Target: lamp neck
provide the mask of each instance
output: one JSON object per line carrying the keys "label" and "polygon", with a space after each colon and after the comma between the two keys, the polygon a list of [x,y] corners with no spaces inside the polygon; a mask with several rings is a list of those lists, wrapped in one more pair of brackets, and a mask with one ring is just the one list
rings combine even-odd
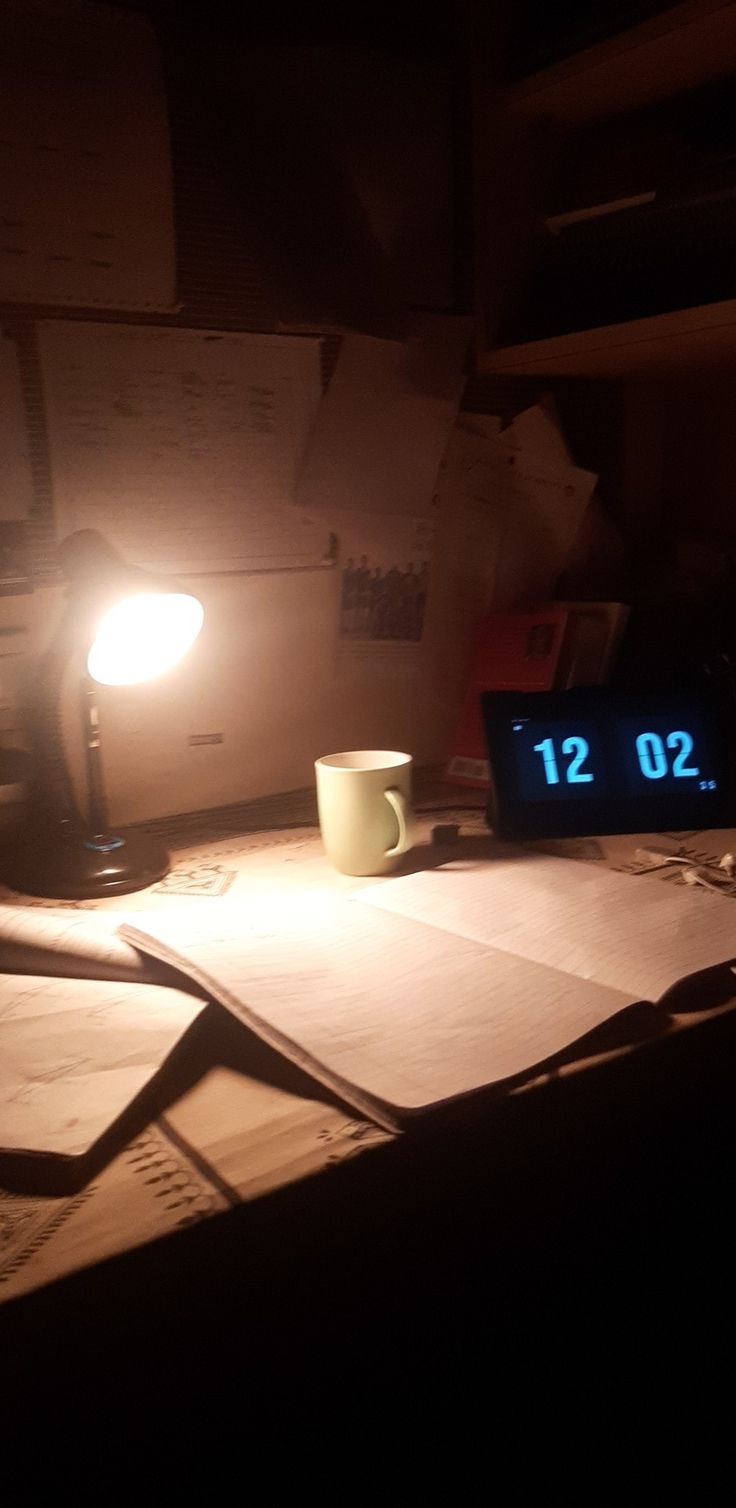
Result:
{"label": "lamp neck", "polygon": [[105,836],[108,829],[108,816],[102,764],[98,693],[96,683],[86,673],[81,680],[80,697],[85,748],[88,800],[88,822],[93,836]]}
{"label": "lamp neck", "polygon": [[31,709],[31,730],[34,764],[31,822],[42,829],[58,826],[77,833],[90,828],[96,832],[104,832],[107,824],[106,808],[101,762],[96,689],[85,673],[82,683],[81,700],[87,781],[89,794],[89,817],[86,821],[80,812],[68,768],[61,716],[62,696],[66,671],[78,649],[83,619],[75,603],[72,599],[67,603],[50,645],[39,663],[35,697]]}
{"label": "lamp neck", "polygon": [[50,822],[78,831],[83,825],[68,772],[61,721],[61,697],[65,672],[76,646],[76,614],[72,603],[68,603],[49,646],[39,663],[34,696],[30,710],[30,726],[34,767],[31,817],[33,822],[42,827]]}

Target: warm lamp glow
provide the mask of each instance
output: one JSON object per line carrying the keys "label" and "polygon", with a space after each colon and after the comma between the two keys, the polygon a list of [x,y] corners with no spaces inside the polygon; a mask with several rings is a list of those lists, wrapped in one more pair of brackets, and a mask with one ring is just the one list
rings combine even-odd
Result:
{"label": "warm lamp glow", "polygon": [[152,680],[172,668],[184,655],[196,639],[202,626],[204,613],[201,603],[193,595],[171,592],[138,592],[124,598],[104,614],[88,655],[87,666],[91,678],[104,685],[129,685]]}

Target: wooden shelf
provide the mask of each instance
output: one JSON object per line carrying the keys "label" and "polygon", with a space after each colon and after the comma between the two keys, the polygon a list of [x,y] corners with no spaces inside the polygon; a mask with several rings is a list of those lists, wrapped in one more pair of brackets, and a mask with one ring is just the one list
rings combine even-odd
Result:
{"label": "wooden shelf", "polygon": [[725,75],[736,68],[736,4],[731,0],[686,0],[659,15],[519,82],[507,91],[507,105],[514,114],[527,117],[549,117],[576,125],[640,108]]}
{"label": "wooden shelf", "polygon": [[702,369],[733,368],[736,361],[736,303],[736,299],[531,342],[479,351],[478,370],[485,373],[505,373],[511,375],[582,375],[602,377],[696,375]]}

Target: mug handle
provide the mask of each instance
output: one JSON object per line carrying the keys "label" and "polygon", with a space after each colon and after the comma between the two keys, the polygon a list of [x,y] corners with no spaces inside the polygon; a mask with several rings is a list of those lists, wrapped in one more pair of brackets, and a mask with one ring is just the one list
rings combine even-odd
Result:
{"label": "mug handle", "polygon": [[408,832],[408,816],[406,799],[403,792],[396,788],[390,788],[384,791],[385,797],[391,806],[397,818],[399,833],[398,841],[395,846],[386,850],[386,857],[399,856],[407,852],[411,845]]}

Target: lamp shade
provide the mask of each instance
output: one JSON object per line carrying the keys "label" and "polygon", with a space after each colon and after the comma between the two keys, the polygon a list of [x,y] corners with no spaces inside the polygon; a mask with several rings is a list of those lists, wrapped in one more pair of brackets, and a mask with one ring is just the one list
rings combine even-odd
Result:
{"label": "lamp shade", "polygon": [[103,537],[89,529],[67,536],[59,551],[63,571],[68,580],[70,598],[76,603],[79,639],[85,651],[88,674],[99,684],[113,686],[131,685],[151,680],[171,669],[186,654],[201,630],[205,613],[199,600],[169,578],[160,578],[138,567],[127,565]]}
{"label": "lamp shade", "polygon": [[138,591],[122,597],[103,614],[88,653],[87,668],[91,677],[100,684],[112,686],[131,685],[151,680],[173,668],[196,640],[202,626],[204,614],[201,602],[192,595],[180,592],[153,592]]}

